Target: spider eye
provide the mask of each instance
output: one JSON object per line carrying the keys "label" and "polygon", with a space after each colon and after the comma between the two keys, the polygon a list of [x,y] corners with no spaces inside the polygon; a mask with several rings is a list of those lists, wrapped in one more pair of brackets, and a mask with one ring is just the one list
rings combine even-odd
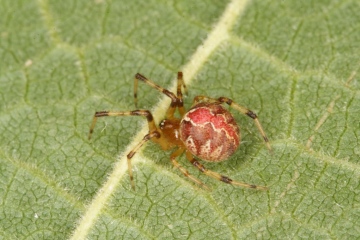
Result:
{"label": "spider eye", "polygon": [[159,125],[160,129],[170,128],[169,127],[171,128],[172,126],[172,124],[168,121],[165,119],[161,121]]}

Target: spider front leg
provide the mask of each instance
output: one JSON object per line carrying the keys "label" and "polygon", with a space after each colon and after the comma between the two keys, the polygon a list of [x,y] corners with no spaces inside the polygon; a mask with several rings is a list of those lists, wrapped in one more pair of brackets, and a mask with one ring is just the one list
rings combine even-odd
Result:
{"label": "spider front leg", "polygon": [[178,72],[177,85],[177,95],[176,95],[168,90],[156,84],[152,81],[139,73],[136,74],[134,80],[134,98],[135,106],[137,106],[137,94],[138,82],[139,80],[150,86],[155,89],[169,97],[171,99],[171,103],[166,113],[166,118],[169,119],[173,119],[176,108],[178,108],[181,116],[185,115],[185,110],[183,106],[182,94],[181,89],[183,86],[185,90],[187,88],[186,87],[183,80],[183,76],[182,72]]}
{"label": "spider front leg", "polygon": [[191,153],[187,151],[186,154],[187,159],[191,162],[191,164],[197,168],[198,170],[206,175],[215,179],[221,181],[225,183],[243,187],[248,188],[256,189],[261,190],[268,190],[268,188],[263,186],[259,186],[242,182],[235,181],[226,176],[222,175],[218,173],[207,169],[199,162],[195,159]]}
{"label": "spider front leg", "polygon": [[144,136],[144,138],[137,144],[133,150],[131,150],[127,156],[128,170],[129,175],[130,179],[131,186],[134,191],[135,189],[135,185],[133,177],[132,167],[131,163],[131,159],[142,145],[151,139],[155,137],[156,138],[160,138],[161,135],[160,134],[158,131],[154,131]]}
{"label": "spider front leg", "polygon": [[133,110],[135,111],[116,112],[108,111],[104,111],[96,112],[93,119],[90,129],[88,137],[90,140],[98,117],[117,116],[143,116],[147,118],[149,129],[149,134],[145,135],[143,139],[137,144],[133,150],[128,153],[127,157],[128,167],[128,171],[132,188],[133,189],[135,190],[135,186],[133,178],[132,168],[131,163],[131,159],[142,145],[148,141],[153,138],[160,139],[161,135],[156,126],[151,113],[147,110]]}
{"label": "spider front leg", "polygon": [[[186,111],[183,105],[183,101],[182,86],[184,89],[185,94],[187,91],[187,89],[183,79],[183,74],[182,72],[178,72],[177,81],[177,90],[178,106],[179,112],[181,117],[182,116],[184,115]],[[172,115],[174,114],[173,112]]]}
{"label": "spider front leg", "polygon": [[221,103],[225,103],[229,105],[231,107],[243,114],[253,119],[266,145],[270,152],[272,152],[272,149],[269,140],[264,131],[256,114],[252,111],[251,110],[236,103],[232,100],[226,97],[220,97],[217,99],[212,98],[204,96],[196,96],[194,100],[194,104],[195,104],[199,102],[212,102],[217,103],[215,102]]}
{"label": "spider front leg", "polygon": [[143,116],[147,118],[149,128],[149,132],[155,131],[158,129],[157,128],[153,119],[153,117],[149,110],[135,110],[133,111],[116,112],[112,111],[105,111],[95,112],[92,123],[90,129],[89,133],[88,138],[90,141],[96,122],[97,122],[97,118],[101,117],[114,116]]}

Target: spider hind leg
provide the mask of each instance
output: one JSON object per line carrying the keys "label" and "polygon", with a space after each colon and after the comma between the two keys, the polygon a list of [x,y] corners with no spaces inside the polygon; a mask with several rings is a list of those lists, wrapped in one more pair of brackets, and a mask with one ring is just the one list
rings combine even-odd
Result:
{"label": "spider hind leg", "polygon": [[228,177],[220,174],[216,172],[209,170],[203,166],[200,162],[195,159],[190,152],[187,152],[186,155],[187,158],[193,166],[194,166],[201,172],[210,177],[228,184],[239,186],[247,188],[262,190],[268,190],[268,188],[263,186],[259,186],[242,182],[235,181]]}

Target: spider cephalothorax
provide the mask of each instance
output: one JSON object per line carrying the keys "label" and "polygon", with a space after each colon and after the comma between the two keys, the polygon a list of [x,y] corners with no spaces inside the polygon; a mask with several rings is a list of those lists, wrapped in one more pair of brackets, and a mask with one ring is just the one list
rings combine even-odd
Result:
{"label": "spider cephalothorax", "polygon": [[[187,113],[184,109],[182,95],[182,88],[186,88],[183,79],[182,72],[178,72],[177,93],[175,94],[159,86],[139,73],[135,75],[134,93],[135,105],[137,105],[137,92],[138,80],[142,81],[171,98],[171,103],[166,113],[165,119],[160,122],[159,127],[157,127],[153,119],[151,112],[147,110],[139,110],[119,112],[107,111],[96,112],[93,119],[89,134],[90,139],[98,117],[111,116],[143,116],[147,118],[149,130],[149,133],[145,135],[142,141],[127,155],[128,161],[128,169],[132,188],[135,189],[131,164],[131,159],[139,148],[146,142],[150,140],[160,145],[163,150],[175,149],[171,155],[170,158],[174,166],[178,168],[184,175],[202,187],[207,188],[201,181],[189,174],[187,170],[179,164],[176,158],[185,152],[187,159],[199,170],[205,174],[216,179],[231,184],[251,188],[266,190],[268,188],[235,181],[225,176],[207,169],[193,157],[195,156],[206,161],[216,162],[225,160],[231,156],[236,150],[240,143],[240,130],[232,114],[220,105],[224,103],[253,119],[269,150],[271,149],[268,139],[255,113],[250,110],[235,103],[231,99],[224,97],[217,98],[217,99],[204,96],[196,96],[192,107]],[[180,118],[174,117],[175,110],[179,110]]]}

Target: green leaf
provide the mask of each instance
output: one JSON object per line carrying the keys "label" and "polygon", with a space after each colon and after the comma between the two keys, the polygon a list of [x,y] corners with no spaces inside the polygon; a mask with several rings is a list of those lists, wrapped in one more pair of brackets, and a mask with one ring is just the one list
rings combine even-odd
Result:
{"label": "green leaf", "polygon": [[[359,58],[360,48],[360,5],[357,0],[335,1],[275,1],[265,0],[243,1],[163,1],[159,0],[145,1],[57,1],[53,0],[23,1],[1,0],[0,5],[0,155],[0,239],[247,239],[266,238],[283,239],[302,238],[325,239],[350,239],[360,237],[360,126],[359,122],[360,110]],[[169,159],[171,151],[163,151],[151,141],[137,153],[132,160],[136,191],[131,190],[127,169],[126,155],[147,132],[146,120],[140,117],[99,118],[91,142],[87,136],[94,112],[102,110],[133,111],[133,75],[139,72],[166,88],[174,90],[177,71],[183,71],[188,90],[184,105],[190,107],[193,97],[200,95],[213,97],[226,96],[256,112],[272,144],[273,154],[269,153],[251,118],[231,110],[242,129],[242,145],[228,161],[213,163],[203,162],[206,167],[236,180],[270,187],[268,192],[230,186],[205,176],[198,171],[182,156],[177,160],[193,175],[211,187],[212,191],[202,190],[173,167]],[[170,100],[150,87],[140,83],[138,95],[140,108],[152,110],[156,121],[162,120]]]}

